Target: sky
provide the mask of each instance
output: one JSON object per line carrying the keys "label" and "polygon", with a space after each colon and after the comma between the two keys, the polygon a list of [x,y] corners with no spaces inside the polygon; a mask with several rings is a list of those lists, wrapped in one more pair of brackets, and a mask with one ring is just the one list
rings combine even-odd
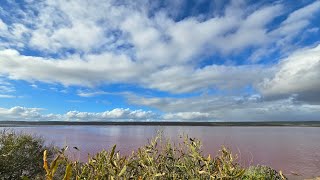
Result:
{"label": "sky", "polygon": [[275,1],[215,0],[140,0],[133,1],[111,0],[2,0],[0,6],[0,120],[58,121],[316,121],[320,119],[320,0],[302,0],[298,1],[284,0]]}

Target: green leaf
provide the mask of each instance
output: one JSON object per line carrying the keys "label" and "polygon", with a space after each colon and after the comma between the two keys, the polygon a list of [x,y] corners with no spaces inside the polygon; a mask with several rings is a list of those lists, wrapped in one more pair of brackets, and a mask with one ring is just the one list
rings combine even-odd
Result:
{"label": "green leaf", "polygon": [[30,179],[26,176],[22,176],[21,179],[24,180],[28,180]]}
{"label": "green leaf", "polygon": [[55,173],[57,169],[60,162],[59,163],[60,157],[60,155],[58,155],[51,164],[50,167],[52,175],[52,177]]}
{"label": "green leaf", "polygon": [[112,150],[110,156],[110,160],[109,161],[111,162],[113,158],[115,152],[116,146],[115,144],[112,148]]}
{"label": "green leaf", "polygon": [[69,163],[66,168],[65,174],[63,180],[70,180],[72,173],[72,165],[73,164]]}
{"label": "green leaf", "polygon": [[122,176],[125,172],[127,168],[127,166],[125,165],[120,172],[118,176]]}

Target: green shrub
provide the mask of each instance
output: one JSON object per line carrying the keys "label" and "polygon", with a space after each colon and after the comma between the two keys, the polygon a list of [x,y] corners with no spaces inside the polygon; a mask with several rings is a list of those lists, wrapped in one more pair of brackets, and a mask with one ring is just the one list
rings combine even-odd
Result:
{"label": "green shrub", "polygon": [[45,149],[49,149],[49,159],[52,155],[53,150],[51,147],[46,147],[42,138],[20,133],[16,133],[12,131],[8,130],[2,130],[0,133],[0,179],[6,180],[19,179],[23,177],[27,177],[30,179],[39,179],[45,175],[42,168],[43,164],[42,159],[42,153]]}
{"label": "green shrub", "polygon": [[267,166],[259,165],[255,166],[250,166],[246,171],[243,177],[244,180],[261,180],[259,179],[268,180],[276,180],[287,179],[282,175],[281,171],[279,172]]}
{"label": "green shrub", "polygon": [[[225,180],[238,179],[258,180],[263,179],[269,180],[285,179],[281,172],[278,172],[267,166],[253,166],[246,169],[237,163],[237,156],[232,154],[229,149],[222,147],[216,157],[204,156],[201,150],[201,142],[196,139],[188,138],[186,135],[179,143],[173,143],[160,134],[153,139],[147,144],[128,156],[122,156],[116,149],[116,145],[109,151],[104,150],[89,158],[88,162],[84,163],[69,161],[64,154],[66,147],[58,151],[54,150],[53,146],[46,147],[42,138],[37,137],[21,133],[17,133],[8,130],[4,130],[0,132],[0,179],[45,179],[50,180],[57,179],[69,180],[73,179],[82,180],[127,179],[149,180],[150,179],[221,179]],[[53,154],[56,154],[54,159]]]}
{"label": "green shrub", "polygon": [[[86,180],[89,179],[97,180],[110,179],[147,179],[145,180],[154,179],[221,179],[225,180],[232,179],[268,179],[268,177],[276,177],[274,176],[270,176],[269,171],[261,172],[259,176],[255,174],[252,175],[253,170],[248,171],[237,163],[237,156],[235,156],[226,148],[224,146],[216,157],[204,156],[201,150],[201,144],[199,140],[189,138],[185,137],[183,141],[177,144],[173,144],[168,140],[164,139],[160,134],[146,145],[140,148],[135,152],[128,156],[121,156],[119,151],[116,150],[116,145],[109,151],[104,150],[89,158],[88,163],[70,162],[67,163],[66,174],[64,178],[66,180],[73,178]],[[57,163],[52,162],[50,166],[48,165],[46,169],[47,173],[47,179],[50,180],[54,178],[53,170]],[[64,160],[68,161],[62,152],[56,159],[57,159],[58,164]]]}

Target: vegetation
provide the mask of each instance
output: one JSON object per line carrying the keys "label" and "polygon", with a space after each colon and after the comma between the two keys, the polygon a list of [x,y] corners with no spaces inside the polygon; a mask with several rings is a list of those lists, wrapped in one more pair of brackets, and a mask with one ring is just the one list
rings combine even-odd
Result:
{"label": "vegetation", "polygon": [[[22,179],[26,180],[30,179],[65,180],[75,179],[79,180],[130,179],[135,179],[139,180],[146,179],[248,179],[287,179],[281,174],[269,167],[263,166],[253,166],[246,169],[237,163],[237,156],[232,154],[232,152],[223,146],[216,157],[206,156],[201,152],[201,141],[185,136],[179,143],[173,143],[169,140],[164,138],[160,133],[147,144],[128,156],[123,156],[117,150],[115,145],[108,151],[104,150],[89,158],[87,162],[83,163],[76,161],[71,161],[65,155],[66,147],[56,152],[51,146],[46,147],[41,138],[5,130],[1,132],[0,143],[0,179]],[[52,155],[55,151],[55,159]]]}
{"label": "vegetation", "polygon": [[42,168],[43,164],[42,159],[42,154],[45,149],[47,149],[49,160],[53,155],[53,147],[44,146],[44,142],[42,138],[29,135],[21,133],[16,133],[12,131],[8,130],[2,130],[0,133],[0,179],[6,180],[19,179],[24,177],[28,177],[31,179],[43,179],[45,174]]}
{"label": "vegetation", "polygon": [[280,171],[280,173],[277,173],[277,171],[271,168],[266,166],[259,165],[257,166],[252,166],[247,169],[243,177],[243,179],[248,180],[252,179],[253,176],[256,179],[271,179],[269,180],[278,179],[285,179],[285,178]]}
{"label": "vegetation", "polygon": [[145,179],[229,179],[268,179],[272,180],[281,179],[286,179],[283,175],[270,168],[263,166],[251,167],[248,169],[241,167],[237,162],[237,156],[232,154],[228,149],[224,147],[220,150],[219,155],[213,158],[210,156],[204,156],[201,150],[201,144],[200,140],[184,137],[183,143],[173,144],[169,140],[165,140],[161,135],[158,135],[145,146],[140,148],[129,156],[121,156],[119,151],[116,150],[116,145],[109,151],[104,150],[89,159],[87,163],[71,162],[64,156],[62,151],[52,163],[50,166],[46,159],[46,153],[44,153],[44,167],[47,173],[46,178],[50,180],[54,179],[55,175],[55,170],[59,165],[59,163],[67,164],[64,177],[60,177],[60,179],[68,180],[69,179],[77,179],[81,180],[92,179],[96,180],[105,179],[136,179],[140,180]]}

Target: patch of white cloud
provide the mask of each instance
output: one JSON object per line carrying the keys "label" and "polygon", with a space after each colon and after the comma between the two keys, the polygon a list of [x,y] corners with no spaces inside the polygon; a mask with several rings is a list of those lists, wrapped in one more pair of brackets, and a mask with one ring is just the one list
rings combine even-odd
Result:
{"label": "patch of white cloud", "polygon": [[311,26],[312,21],[317,15],[320,11],[320,1],[316,1],[306,6],[296,10],[290,13],[285,20],[281,22],[277,28],[269,30],[267,34],[267,38],[274,43],[264,45],[256,51],[252,53],[249,59],[251,62],[255,63],[261,60],[268,55],[280,50],[281,54],[285,55],[289,55],[298,48],[293,40],[299,36],[299,34],[311,31],[314,31],[319,27],[315,26]]}
{"label": "patch of white cloud", "polygon": [[0,18],[0,31],[6,31],[7,30],[7,26],[6,23],[4,23]]}
{"label": "patch of white cloud", "polygon": [[1,120],[5,121],[8,120],[15,120],[19,121],[28,120],[40,120],[45,118],[48,119],[49,119],[54,116],[52,115],[42,115],[40,112],[44,109],[38,108],[29,108],[17,106],[16,107],[8,108],[0,108],[0,116]]}
{"label": "patch of white cloud", "polygon": [[217,118],[215,114],[208,113],[196,112],[180,112],[176,113],[168,113],[164,115],[163,116],[163,120],[170,121],[216,121],[216,117]]}
{"label": "patch of white cloud", "polygon": [[105,82],[123,82],[133,80],[139,77],[143,72],[140,67],[129,59],[124,55],[117,55],[110,53],[106,53],[98,55],[90,55],[86,56],[82,59],[78,56],[65,59],[56,60],[47,58],[28,56],[21,55],[18,51],[11,49],[8,49],[0,51],[0,67],[2,75],[6,75],[11,79],[19,80],[23,79],[31,82],[38,81],[50,83],[60,83],[67,86],[72,85],[76,85],[92,87]]}
{"label": "patch of white cloud", "polygon": [[88,97],[86,98],[92,97],[104,95],[127,95],[132,93],[128,91],[116,92],[110,92],[101,90],[87,89],[80,89],[78,90],[77,91],[77,95],[81,97]]}
{"label": "patch of white cloud", "polygon": [[56,51],[59,49],[68,48],[81,50],[87,52],[97,47],[100,41],[103,37],[103,33],[102,29],[98,28],[93,24],[84,24],[79,22],[76,24],[74,24],[70,27],[61,28],[56,31],[49,37],[46,36],[47,33],[42,30],[38,30],[33,32],[32,37],[30,41],[32,46],[36,47],[35,48],[47,50]]}
{"label": "patch of white cloud", "polygon": [[259,82],[264,78],[269,76],[272,72],[272,68],[256,65],[231,66],[217,65],[211,65],[203,68],[195,69],[191,67],[176,66],[176,67],[165,68],[146,77],[143,80],[147,87],[164,91],[168,91],[174,93],[181,93],[198,91],[202,90],[217,89],[222,89],[226,90],[231,89],[237,89],[242,88],[249,84],[255,84]]}
{"label": "patch of white cloud", "polygon": [[[94,87],[107,82],[112,83],[136,83],[148,88],[156,89],[175,93],[179,93],[195,91],[212,88],[228,89],[235,88],[240,88],[253,83],[260,81],[270,73],[270,69],[259,65],[235,66],[213,65],[195,69],[189,66],[175,66],[158,70],[153,72],[142,64],[136,63],[130,60],[128,56],[108,53],[97,55],[88,55],[83,57],[75,56],[65,59],[56,60],[39,57],[25,56],[18,53],[20,52],[10,49],[0,51],[0,74],[7,75],[11,79],[19,80],[23,79],[32,83],[36,81],[40,81],[50,83],[60,83],[66,86],[74,85],[90,87]],[[78,95],[87,96],[83,92]]]}
{"label": "patch of white cloud", "polygon": [[221,96],[205,95],[200,97],[182,98],[169,98],[141,97],[132,95],[128,97],[129,103],[151,107],[162,111],[164,114],[163,118],[167,120],[179,120],[202,121],[294,121],[319,120],[320,114],[320,105],[315,104],[313,105],[306,103],[302,103],[297,101],[292,97],[284,99],[272,100],[272,101],[263,99],[260,95],[240,96]]}
{"label": "patch of white cloud", "polygon": [[15,93],[16,89],[15,88],[11,83],[7,81],[3,78],[2,79],[0,75],[0,98],[16,98],[17,96],[11,94]]}
{"label": "patch of white cloud", "polygon": [[158,118],[154,113],[150,111],[138,110],[131,110],[127,108],[126,109],[122,108],[116,108],[112,110],[108,111],[100,112],[96,113],[88,112],[70,111],[64,114],[44,114],[41,112],[45,109],[39,108],[30,108],[17,106],[10,108],[0,108],[0,120],[5,121],[64,121],[145,121],[154,120]]}
{"label": "patch of white cloud", "polygon": [[293,12],[292,12],[288,17],[283,23],[284,24],[297,23],[295,22],[307,20],[311,17],[314,16],[315,12],[319,11],[320,7],[320,1],[314,1],[314,2]]}
{"label": "patch of white cloud", "polygon": [[70,111],[65,114],[67,120],[89,121],[107,121],[118,120],[127,121],[136,120],[134,121],[143,120],[155,119],[155,114],[150,111],[137,110],[133,110],[120,108],[117,108],[112,110],[99,113],[90,113],[86,112]]}
{"label": "patch of white cloud", "polygon": [[320,45],[316,45],[318,46],[305,48],[297,51],[281,61],[277,66],[277,69],[273,77],[265,79],[262,83],[259,84],[259,89],[262,94],[267,97],[277,97],[282,96],[289,97],[295,94],[297,97],[299,99],[311,102],[315,101],[320,102],[319,94],[320,90]]}
{"label": "patch of white cloud", "polygon": [[270,23],[277,17],[283,14],[283,6],[280,4],[275,4],[277,5],[264,7],[259,9],[255,11],[244,19],[239,26],[239,28],[233,33],[228,34],[225,38],[221,38],[220,47],[223,51],[228,53],[238,49],[242,50],[246,47],[255,46],[255,47],[271,43],[274,41],[268,33],[268,29],[266,26]]}
{"label": "patch of white cloud", "polygon": [[[0,98],[16,98],[16,96],[5,94],[0,94]],[[0,88],[1,90],[1,86]]]}
{"label": "patch of white cloud", "polygon": [[[301,33],[305,31],[305,30],[317,28],[317,26],[313,27],[314,26],[310,27],[311,22],[312,24],[312,19],[315,18],[320,11],[320,1],[316,1],[306,6],[296,10],[290,13],[284,21],[282,21],[278,28],[275,29],[270,32],[270,37],[276,40],[276,42],[273,48],[279,49],[281,50],[283,54],[289,54],[293,51],[291,50],[296,50],[293,40],[295,38]],[[268,51],[265,52],[268,53]],[[271,48],[273,47],[268,47]]]}
{"label": "patch of white cloud", "polygon": [[109,94],[108,92],[102,91],[92,91],[88,92],[79,90],[77,93],[78,96],[83,97],[92,97],[102,95]]}
{"label": "patch of white cloud", "polygon": [[1,78],[0,79],[0,92],[3,93],[11,93],[16,91],[14,86],[10,83]]}

